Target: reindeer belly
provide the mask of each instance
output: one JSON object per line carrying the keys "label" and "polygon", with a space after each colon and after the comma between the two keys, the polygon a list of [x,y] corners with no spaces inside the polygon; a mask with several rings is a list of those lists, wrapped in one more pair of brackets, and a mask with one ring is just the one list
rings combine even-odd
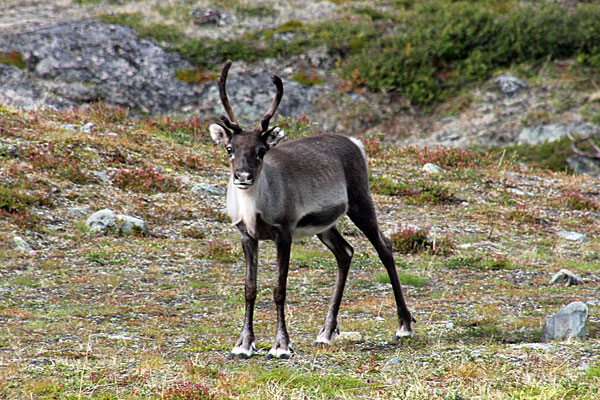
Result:
{"label": "reindeer belly", "polygon": [[341,217],[347,213],[347,203],[341,203],[318,211],[305,214],[298,222],[293,232],[293,239],[299,239],[306,236],[311,236],[325,231],[332,227],[337,221]]}

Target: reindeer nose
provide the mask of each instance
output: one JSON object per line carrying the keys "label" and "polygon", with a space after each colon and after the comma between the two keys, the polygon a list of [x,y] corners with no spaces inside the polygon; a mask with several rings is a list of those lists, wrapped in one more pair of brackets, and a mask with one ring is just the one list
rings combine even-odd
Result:
{"label": "reindeer nose", "polygon": [[252,173],[248,171],[244,170],[236,170],[234,174],[234,178],[239,181],[242,182],[251,182],[254,178]]}

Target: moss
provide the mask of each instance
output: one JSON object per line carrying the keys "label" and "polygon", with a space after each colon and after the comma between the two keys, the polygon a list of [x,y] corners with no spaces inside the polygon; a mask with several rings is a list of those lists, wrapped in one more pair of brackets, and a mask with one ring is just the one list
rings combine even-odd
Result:
{"label": "moss", "polygon": [[555,171],[567,171],[572,172],[565,161],[573,154],[571,147],[571,142],[566,136],[562,139],[537,145],[523,144],[509,146],[504,149],[494,149],[490,151],[493,153],[505,153],[506,157],[514,162],[522,162],[542,168],[546,168]]}
{"label": "moss", "polygon": [[25,62],[23,53],[14,50],[7,52],[0,52],[0,64],[11,65],[23,69],[27,67]]}
{"label": "moss", "polygon": [[310,73],[303,71],[298,71],[292,75],[291,79],[301,84],[306,86],[310,86],[324,83],[323,80],[314,70]]}
{"label": "moss", "polygon": [[198,66],[198,67],[190,69],[177,70],[175,74],[176,78],[184,82],[191,83],[202,83],[215,81],[219,76],[215,73],[209,71],[205,68]]}

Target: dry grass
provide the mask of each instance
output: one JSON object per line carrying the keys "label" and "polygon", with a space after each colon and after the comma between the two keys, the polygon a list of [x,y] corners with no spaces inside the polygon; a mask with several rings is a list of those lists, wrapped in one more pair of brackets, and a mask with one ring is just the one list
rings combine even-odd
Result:
{"label": "dry grass", "polygon": [[[3,141],[16,149],[1,152],[0,195],[17,202],[0,210],[0,398],[137,399],[148,398],[345,399],[593,399],[600,390],[600,332],[597,314],[600,250],[597,205],[600,186],[594,179],[524,168],[486,156],[469,154],[468,163],[446,163],[446,172],[435,181],[419,168],[426,153],[372,143],[371,173],[411,187],[441,182],[460,198],[460,203],[416,203],[403,196],[374,195],[383,230],[404,226],[426,226],[428,239],[450,237],[454,243],[448,255],[426,251],[397,256],[400,273],[407,277],[406,296],[418,320],[415,337],[395,344],[392,339],[396,323],[390,287],[381,276],[382,268],[368,242],[345,221],[343,230],[357,251],[339,318],[342,332],[360,332],[360,340],[342,340],[330,348],[316,349],[311,346],[322,323],[335,274],[334,260],[315,239],[295,244],[289,281],[288,324],[296,353],[290,361],[266,361],[264,357],[273,340],[275,316],[271,290],[275,277],[272,244],[262,244],[256,322],[259,356],[244,362],[228,361],[225,356],[236,341],[243,317],[243,262],[235,231],[222,217],[225,198],[191,193],[192,184],[203,182],[223,187],[227,178],[223,152],[208,143],[202,122],[131,121],[123,110],[98,105],[89,111],[38,111],[20,112],[0,107]],[[591,314],[587,341],[556,344],[547,351],[518,346],[539,340],[544,318],[574,299],[590,302]],[[67,211],[75,206],[91,212],[106,207],[147,219],[151,235],[144,237],[92,234],[83,227],[84,217],[70,217]],[[123,169],[135,170],[148,167],[180,182],[176,192],[167,187],[148,192],[123,189],[112,179]],[[574,287],[548,286],[552,273],[566,266],[584,278],[586,284]],[[111,181],[83,180],[60,169],[74,161],[85,176],[104,171]],[[559,238],[555,232],[565,229],[586,233],[590,241],[576,244]],[[13,235],[23,236],[34,248],[33,252],[16,251],[11,244]],[[89,121],[96,125],[92,132],[64,130],[65,123],[80,127]],[[36,161],[41,153],[52,155],[52,166]],[[438,149],[434,154],[437,160],[458,157]],[[527,195],[518,194],[508,188],[522,189]]]}

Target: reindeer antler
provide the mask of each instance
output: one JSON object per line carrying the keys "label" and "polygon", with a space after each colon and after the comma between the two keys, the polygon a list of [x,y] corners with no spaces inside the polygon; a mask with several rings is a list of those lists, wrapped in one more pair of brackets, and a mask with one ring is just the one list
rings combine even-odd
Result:
{"label": "reindeer antler", "polygon": [[[592,135],[580,138],[574,138],[569,131],[567,134],[568,138],[572,141],[571,148],[574,153],[581,156],[589,158],[600,159],[600,148],[593,140],[594,136]],[[588,141],[591,146],[597,153],[591,153],[580,150],[577,146],[578,143],[582,143]]]}
{"label": "reindeer antler", "polygon": [[270,121],[278,107],[282,98],[283,94],[283,84],[281,79],[278,75],[274,75],[270,78],[275,85],[277,89],[276,93],[273,99],[273,103],[264,116],[261,121],[259,131],[264,133],[268,129]]}
{"label": "reindeer antler", "polygon": [[223,106],[228,116],[222,115],[221,114],[220,118],[226,126],[234,131],[234,133],[238,133],[242,131],[241,127],[239,125],[229,101],[226,90],[226,83],[228,72],[232,64],[232,60],[228,60],[224,65],[222,69],[220,77],[218,80],[218,85],[220,97]]}

